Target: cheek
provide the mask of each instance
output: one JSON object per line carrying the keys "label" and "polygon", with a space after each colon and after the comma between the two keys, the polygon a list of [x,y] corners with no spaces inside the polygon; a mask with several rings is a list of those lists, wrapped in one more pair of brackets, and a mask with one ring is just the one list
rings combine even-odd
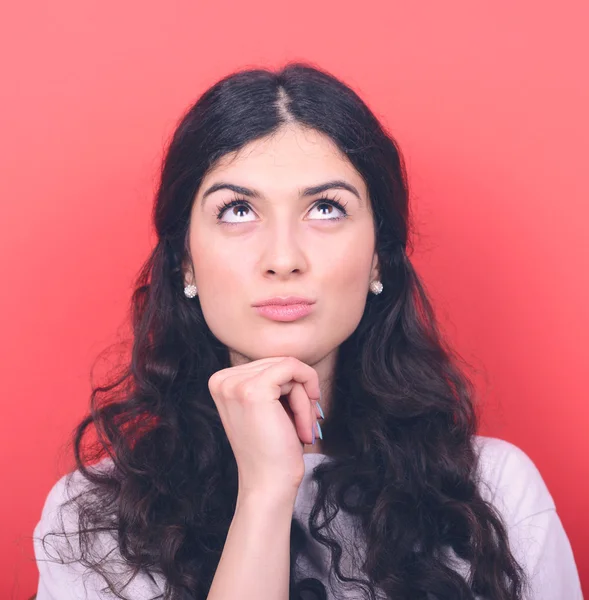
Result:
{"label": "cheek", "polygon": [[207,248],[193,249],[193,256],[200,304],[206,321],[212,331],[217,335],[227,327],[234,327],[234,321],[241,319],[240,308],[248,299],[244,297],[244,292],[247,288],[245,280],[248,270],[242,259],[236,255],[226,256],[212,245]]}
{"label": "cheek", "polygon": [[323,256],[328,256],[329,260],[324,262],[325,267],[322,274],[331,280],[340,293],[345,294],[350,300],[355,297],[364,301],[368,288],[374,255],[374,238],[371,219],[367,218],[353,224],[357,225],[339,239],[335,240],[328,252],[323,251]]}
{"label": "cheek", "polygon": [[335,264],[332,262],[325,272],[324,279],[326,286],[324,290],[329,299],[330,306],[327,312],[332,326],[337,330],[345,331],[346,336],[352,333],[359,322],[365,309],[368,291],[371,262],[372,257],[365,257],[355,252],[350,252],[340,256]]}
{"label": "cheek", "polygon": [[244,269],[244,264],[239,253],[229,251],[231,247],[213,239],[207,240],[204,235],[202,243],[193,245],[191,249],[197,278],[197,285],[205,291],[207,296],[219,297],[219,294],[226,295],[228,291],[238,288],[240,276],[243,277]]}
{"label": "cheek", "polygon": [[326,272],[326,279],[330,280],[338,291],[350,296],[357,295],[366,288],[368,279],[370,274],[371,261],[371,257],[362,255],[350,248],[351,251],[340,253],[336,262],[331,260]]}

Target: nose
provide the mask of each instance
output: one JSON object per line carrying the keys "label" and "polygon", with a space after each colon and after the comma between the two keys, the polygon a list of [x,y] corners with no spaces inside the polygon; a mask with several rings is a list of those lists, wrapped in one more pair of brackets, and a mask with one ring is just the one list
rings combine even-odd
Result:
{"label": "nose", "polygon": [[264,234],[260,259],[260,267],[264,275],[275,275],[281,278],[288,277],[294,272],[304,272],[307,268],[308,261],[303,248],[302,232],[293,223],[273,223]]}

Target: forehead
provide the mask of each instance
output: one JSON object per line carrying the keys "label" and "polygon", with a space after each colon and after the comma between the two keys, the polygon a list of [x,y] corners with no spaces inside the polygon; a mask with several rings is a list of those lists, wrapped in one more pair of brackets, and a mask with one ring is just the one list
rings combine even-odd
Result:
{"label": "forehead", "polygon": [[315,184],[328,179],[345,179],[357,187],[361,194],[366,195],[366,187],[360,174],[329,137],[315,130],[294,125],[288,125],[282,127],[271,135],[252,141],[236,151],[223,155],[209,170],[202,181],[201,190],[208,184],[221,177],[224,179],[235,178],[245,185],[249,182],[260,187],[286,187],[299,186],[305,183]]}

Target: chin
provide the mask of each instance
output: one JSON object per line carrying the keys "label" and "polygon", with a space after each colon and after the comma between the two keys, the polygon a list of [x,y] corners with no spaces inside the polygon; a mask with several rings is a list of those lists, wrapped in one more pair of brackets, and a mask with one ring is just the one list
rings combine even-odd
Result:
{"label": "chin", "polygon": [[308,335],[305,340],[293,340],[277,339],[273,341],[267,340],[257,340],[255,345],[249,344],[237,345],[233,346],[238,352],[248,357],[251,361],[273,357],[292,357],[296,358],[302,362],[310,365],[318,362],[319,357],[325,354],[315,345],[317,341],[309,339]]}

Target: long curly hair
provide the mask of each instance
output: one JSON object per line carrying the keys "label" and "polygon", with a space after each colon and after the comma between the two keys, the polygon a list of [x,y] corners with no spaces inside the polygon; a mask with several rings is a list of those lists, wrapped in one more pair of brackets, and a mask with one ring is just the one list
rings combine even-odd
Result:
{"label": "long curly hair", "polygon": [[[455,600],[482,597],[497,600],[521,600],[527,576],[510,551],[507,531],[499,512],[479,494],[475,438],[478,422],[473,385],[465,373],[466,362],[444,341],[426,291],[409,259],[411,224],[406,169],[398,145],[355,92],[331,74],[308,63],[289,63],[280,70],[248,69],[232,73],[208,89],[182,117],[166,148],[153,209],[157,243],[138,274],[128,315],[133,328],[128,354],[102,385],[93,385],[89,413],[76,427],[71,440],[77,469],[91,486],[75,499],[81,564],[101,575],[118,598],[127,598],[107,573],[108,561],[91,553],[93,535],[110,533],[133,577],[140,573],[163,576],[166,590],[157,598],[205,600],[212,582],[236,506],[238,478],[236,462],[207,384],[212,373],[230,366],[228,349],[208,329],[198,300],[184,297],[183,268],[189,258],[188,235],[191,206],[204,175],[220,157],[275,131],[288,120],[328,135],[366,181],[372,205],[383,293],[369,296],[358,328],[339,348],[329,412],[323,424],[325,454],[332,459],[319,464],[312,475],[318,492],[307,524],[311,537],[330,551],[332,576],[360,587],[368,599],[383,591],[387,598]],[[350,577],[341,569],[342,545],[330,526],[339,510],[356,518],[366,549],[361,565],[363,577]],[[324,584],[316,578],[297,580],[296,560],[306,550],[304,525],[293,516],[290,547],[290,599],[327,598]],[[469,578],[459,575],[446,561],[449,550],[469,564]],[[103,459],[112,466],[108,469],[92,469],[93,464]],[[97,433],[93,443],[84,443],[90,431]]]}

